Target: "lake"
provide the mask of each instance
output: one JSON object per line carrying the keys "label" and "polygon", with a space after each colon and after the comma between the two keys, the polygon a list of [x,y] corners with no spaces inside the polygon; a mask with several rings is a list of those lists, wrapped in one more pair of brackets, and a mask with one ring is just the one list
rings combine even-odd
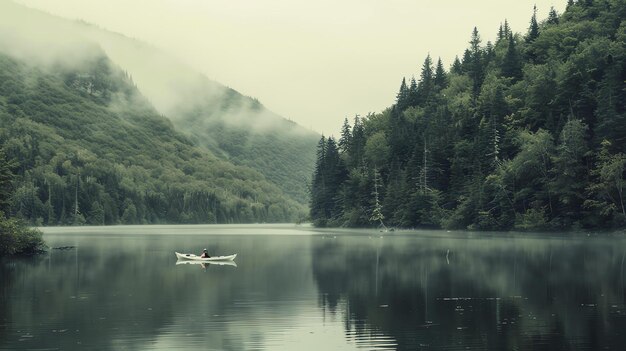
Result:
{"label": "lake", "polygon": [[[518,350],[621,349],[626,345],[626,295],[625,272],[626,240],[622,237],[612,238],[534,234],[524,235],[435,231],[402,231],[383,233],[373,230],[319,230],[291,225],[209,225],[201,226],[133,226],[58,228],[44,228],[44,238],[51,247],[72,247],[33,257],[0,260],[0,350],[44,349],[49,350],[333,350]],[[238,254],[234,265],[177,264],[174,251],[200,253],[205,246],[211,255]]]}

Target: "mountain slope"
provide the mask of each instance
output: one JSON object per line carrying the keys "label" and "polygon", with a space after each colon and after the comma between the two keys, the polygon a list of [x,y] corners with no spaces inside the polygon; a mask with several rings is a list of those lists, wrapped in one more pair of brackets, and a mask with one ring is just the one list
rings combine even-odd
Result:
{"label": "mountain slope", "polygon": [[[236,91],[211,80],[165,53],[144,43],[80,22],[66,20],[18,5],[6,0],[0,0],[0,31],[7,33],[0,41],[17,54],[28,55],[29,48],[18,45],[19,38],[39,42],[39,47],[48,48],[47,42],[62,43],[50,50],[55,55],[63,55],[73,42],[87,40],[101,47],[110,59],[129,73],[139,90],[155,107],[162,114],[171,120],[175,127],[189,135],[196,144],[211,151],[218,157],[240,165],[249,166],[257,170],[292,198],[305,205],[308,200],[308,186],[315,159],[315,147],[319,135],[303,128],[269,111],[256,100],[242,95]],[[74,60],[72,52],[65,60]],[[39,51],[35,55],[43,55]]]}
{"label": "mountain slope", "polygon": [[159,114],[137,90],[128,76],[114,65],[97,47],[76,45],[72,49],[81,53],[81,62],[72,62],[70,66],[64,61],[33,65],[25,60],[0,53],[0,145],[9,157],[19,160],[18,178],[15,183],[17,189],[13,201],[13,212],[38,224],[78,224],[155,223],[167,222],[184,223],[277,222],[292,221],[302,214],[303,206],[285,197],[283,193],[255,170],[233,165],[196,146],[185,136],[175,130],[169,120]]}

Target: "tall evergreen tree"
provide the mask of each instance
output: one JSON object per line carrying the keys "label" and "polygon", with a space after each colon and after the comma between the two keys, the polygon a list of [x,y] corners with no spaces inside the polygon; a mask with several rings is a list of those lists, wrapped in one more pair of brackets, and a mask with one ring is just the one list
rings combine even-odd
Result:
{"label": "tall evergreen tree", "polygon": [[421,70],[419,82],[417,86],[419,104],[423,104],[429,101],[434,89],[434,74],[432,64],[432,60],[429,53],[423,63]]}
{"label": "tall evergreen tree", "polygon": [[481,49],[480,45],[482,41],[477,28],[478,27],[474,27],[472,33],[470,43],[470,51],[472,55],[476,55],[480,50]]}
{"label": "tall evergreen tree", "polygon": [[347,176],[345,165],[340,157],[338,148],[335,141],[332,137],[322,138],[318,144],[318,156],[311,187],[312,191],[310,211],[312,218],[317,225],[323,226],[331,224],[341,216],[341,209],[339,203],[339,199],[340,189]]}
{"label": "tall evergreen tree", "polygon": [[403,111],[405,109],[409,106],[409,91],[408,87],[406,83],[406,79],[403,77],[401,85],[396,97],[396,106],[399,111]]}
{"label": "tall evergreen tree", "polygon": [[503,29],[503,38],[508,38],[508,36],[512,34],[512,32],[507,19],[505,19]]}
{"label": "tall evergreen tree", "polygon": [[526,37],[526,43],[530,43],[536,40],[539,36],[539,27],[536,16],[537,12],[536,4],[533,9],[533,14],[530,21],[530,25]]}
{"label": "tall evergreen tree", "polygon": [[502,39],[505,39],[509,37],[512,33],[511,28],[509,25],[509,19],[508,21],[505,17],[504,21],[504,25],[502,28]]}
{"label": "tall evergreen tree", "polygon": [[547,21],[548,24],[556,25],[559,24],[559,18],[557,13],[553,6],[551,7]]}
{"label": "tall evergreen tree", "polygon": [[[470,42],[469,55],[469,62],[467,66],[468,75],[469,75],[473,82],[473,92],[474,96],[477,96],[480,90],[480,89],[484,75],[483,52],[481,46],[481,39],[477,27],[474,27],[471,38]],[[464,64],[465,62],[465,56],[464,58]]]}
{"label": "tall evergreen tree", "polygon": [[418,85],[414,77],[412,77],[410,82],[409,89],[409,96],[410,106],[417,106],[419,103],[419,98]]}
{"label": "tall evergreen tree", "polygon": [[463,56],[461,62],[462,73],[468,73],[471,71],[472,67],[472,54],[470,50],[466,49],[463,54]]}
{"label": "tall evergreen tree", "polygon": [[341,136],[339,142],[339,150],[344,154],[347,156],[349,152],[351,143],[352,143],[352,132],[351,127],[347,118],[345,118],[342,127],[341,132]]}
{"label": "tall evergreen tree", "polygon": [[445,71],[441,58],[438,58],[438,59],[435,71],[434,82],[437,91],[441,91],[441,90],[446,88],[448,84],[447,74]]}
{"label": "tall evergreen tree", "polygon": [[363,162],[364,156],[364,152],[366,141],[365,130],[361,119],[357,114],[354,119],[350,149],[350,167],[353,168],[359,167]]}
{"label": "tall evergreen tree", "polygon": [[312,179],[310,203],[310,214],[312,219],[316,224],[325,225],[326,223],[324,204],[327,193],[326,182],[327,184],[325,168],[326,150],[326,138],[322,135],[317,147],[317,158]]}
{"label": "tall evergreen tree", "polygon": [[459,75],[463,73],[463,71],[462,64],[457,55],[455,58],[451,67],[450,72]]}
{"label": "tall evergreen tree", "polygon": [[485,46],[484,50],[483,59],[483,65],[488,66],[494,59],[496,55],[495,48],[491,41],[488,41]]}
{"label": "tall evergreen tree", "polygon": [[507,50],[503,59],[501,71],[502,71],[502,76],[515,79],[514,80],[521,78],[522,74],[522,62],[516,47],[515,39],[511,33],[508,38],[508,43]]}

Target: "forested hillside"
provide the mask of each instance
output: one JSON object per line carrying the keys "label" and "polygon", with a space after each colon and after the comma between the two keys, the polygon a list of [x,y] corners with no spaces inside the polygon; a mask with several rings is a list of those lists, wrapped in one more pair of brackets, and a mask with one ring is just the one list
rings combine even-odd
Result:
{"label": "forested hillside", "polygon": [[[211,151],[216,155],[236,164],[248,166],[262,173],[265,177],[293,199],[303,204],[308,204],[309,198],[308,187],[315,162],[315,148],[319,135],[277,115],[269,111],[258,101],[242,95],[234,90],[217,86],[208,80],[201,80],[189,90],[188,99],[182,99],[173,107],[169,109],[168,115],[173,116],[172,123],[180,130],[189,134],[196,144]],[[216,94],[216,88],[221,92]]]}
{"label": "forested hillside", "polygon": [[[71,21],[19,5],[8,0],[0,0],[0,44],[22,55],[46,57],[68,45],[67,52],[72,52],[71,43],[88,41],[100,46],[112,62],[129,73],[142,95],[146,97],[159,113],[170,119],[176,129],[188,135],[194,144],[211,151],[215,156],[228,162],[253,168],[259,172],[291,198],[302,204],[308,204],[308,188],[315,161],[315,147],[319,134],[306,129],[268,110],[257,100],[243,95],[235,90],[207,78],[204,73],[185,65],[172,55],[141,41],[126,37],[80,21]],[[36,43],[37,50],[27,47],[28,43]],[[72,61],[73,54],[62,59]]]}
{"label": "forested hillside", "polygon": [[403,79],[395,104],[383,112],[345,123],[340,140],[321,138],[318,147],[318,157],[312,185],[311,216],[317,225],[371,226],[381,223],[404,227],[440,227],[456,229],[505,230],[558,230],[576,228],[614,228],[626,225],[626,211],[624,207],[624,179],[626,143],[626,0],[570,0],[563,15],[551,10],[548,18],[542,21],[533,16],[524,34],[514,33],[505,19],[498,30],[496,42],[483,42],[477,28],[471,35],[469,46],[447,71],[440,60],[426,58],[416,79]]}
{"label": "forested hillside", "polygon": [[[17,177],[13,183],[15,191],[10,203],[10,214],[25,218],[36,224],[55,225],[59,224],[178,223],[282,222],[296,220],[304,212],[304,206],[286,197],[284,193],[255,170],[231,164],[194,145],[189,138],[174,130],[171,122],[157,112],[139,92],[130,77],[111,62],[97,46],[72,47],[73,57],[46,64],[33,64],[27,60],[0,53],[0,145],[8,159],[17,161]],[[78,53],[83,57],[76,63]]]}

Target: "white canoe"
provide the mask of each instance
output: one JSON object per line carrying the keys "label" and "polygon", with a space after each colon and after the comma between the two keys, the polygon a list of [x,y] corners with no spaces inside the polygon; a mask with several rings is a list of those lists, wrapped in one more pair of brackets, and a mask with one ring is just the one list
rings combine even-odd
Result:
{"label": "white canoe", "polygon": [[238,254],[235,254],[227,256],[213,256],[209,258],[203,258],[194,254],[186,254],[175,252],[176,255],[179,260],[189,260],[205,262],[218,261],[231,261],[235,259],[237,255]]}

